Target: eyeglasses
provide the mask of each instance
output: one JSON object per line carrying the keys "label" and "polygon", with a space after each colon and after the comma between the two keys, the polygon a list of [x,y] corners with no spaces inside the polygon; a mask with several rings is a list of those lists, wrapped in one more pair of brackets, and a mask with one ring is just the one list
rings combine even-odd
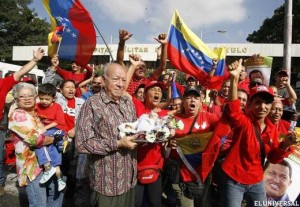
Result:
{"label": "eyeglasses", "polygon": [[20,100],[26,100],[26,99],[30,100],[35,98],[36,97],[32,94],[24,94],[26,95],[22,95],[17,98]]}
{"label": "eyeglasses", "polygon": [[250,88],[257,86],[263,85],[263,83],[254,81],[251,81],[249,85],[250,85]]}

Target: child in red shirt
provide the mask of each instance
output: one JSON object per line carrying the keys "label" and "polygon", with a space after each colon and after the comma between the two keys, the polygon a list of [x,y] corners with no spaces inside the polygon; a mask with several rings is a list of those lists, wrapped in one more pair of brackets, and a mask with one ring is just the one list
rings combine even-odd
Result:
{"label": "child in red shirt", "polygon": [[[37,112],[39,116],[47,131],[45,134],[49,136],[53,136],[57,130],[65,131],[65,127],[66,123],[65,124],[64,114],[60,105],[54,102],[56,94],[56,87],[49,83],[47,83],[40,86],[39,85],[38,94],[40,101],[36,106]],[[60,191],[64,189],[66,185],[65,181],[62,180],[61,177],[62,174],[59,166],[61,165],[61,156],[56,147],[52,143],[51,145],[37,149],[35,151],[38,159],[39,165],[43,166],[45,170],[42,178],[40,182],[42,184],[47,182],[55,173],[58,179],[58,190]]]}

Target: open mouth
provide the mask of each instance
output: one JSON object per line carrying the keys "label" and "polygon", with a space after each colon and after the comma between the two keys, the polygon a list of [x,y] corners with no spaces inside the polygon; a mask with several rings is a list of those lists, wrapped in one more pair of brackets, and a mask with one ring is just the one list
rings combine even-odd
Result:
{"label": "open mouth", "polygon": [[277,191],[278,190],[278,186],[274,184],[270,184],[270,186],[272,189]]}
{"label": "open mouth", "polygon": [[143,69],[139,69],[138,73],[141,74],[145,73],[144,72],[144,70]]}
{"label": "open mouth", "polygon": [[192,111],[196,111],[195,110],[196,105],[192,103],[192,104],[189,105],[189,111],[194,112]]}
{"label": "open mouth", "polygon": [[159,96],[154,96],[154,100],[157,101],[159,100]]}

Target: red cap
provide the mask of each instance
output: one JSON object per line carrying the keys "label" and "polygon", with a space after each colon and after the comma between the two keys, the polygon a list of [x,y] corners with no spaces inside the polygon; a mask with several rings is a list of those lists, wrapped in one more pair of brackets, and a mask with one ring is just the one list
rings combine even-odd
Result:
{"label": "red cap", "polygon": [[162,90],[163,92],[166,88],[166,84],[162,82],[152,81],[148,81],[150,82],[146,82],[144,90],[147,91],[150,87],[155,86],[159,86]]}
{"label": "red cap", "polygon": [[36,81],[35,80],[30,78],[31,77],[23,77],[21,81],[22,82],[30,83],[34,85],[36,85]]}
{"label": "red cap", "polygon": [[288,74],[286,70],[280,70],[282,71],[278,71],[276,76],[281,75],[281,76],[288,77]]}
{"label": "red cap", "polygon": [[250,93],[250,101],[253,97],[254,96],[258,94],[263,94],[263,93],[269,97],[274,99],[274,93],[271,87],[269,87],[264,85],[261,85],[251,88]]}
{"label": "red cap", "polygon": [[186,76],[186,80],[191,79],[196,80],[195,77],[187,74]]}

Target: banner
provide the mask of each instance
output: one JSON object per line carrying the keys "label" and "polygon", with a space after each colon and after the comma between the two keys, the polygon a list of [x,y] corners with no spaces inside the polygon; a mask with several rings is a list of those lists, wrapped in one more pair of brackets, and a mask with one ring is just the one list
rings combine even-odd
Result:
{"label": "banner", "polygon": [[261,72],[264,77],[264,79],[263,83],[268,86],[269,86],[270,81],[272,64],[273,58],[271,57],[265,57],[257,55],[255,55],[245,60],[245,63],[246,71],[249,77],[250,72],[254,70],[257,70]]}

